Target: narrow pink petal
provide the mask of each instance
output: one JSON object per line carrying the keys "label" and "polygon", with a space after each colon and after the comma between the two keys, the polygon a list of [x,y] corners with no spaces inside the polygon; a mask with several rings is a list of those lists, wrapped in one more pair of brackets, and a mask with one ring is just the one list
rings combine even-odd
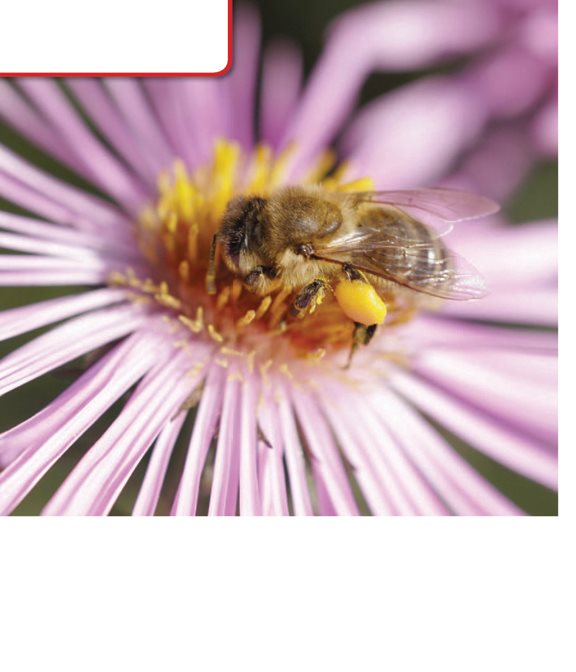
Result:
{"label": "narrow pink petal", "polygon": [[258,60],[260,45],[260,23],[258,13],[250,6],[241,6],[236,14],[234,40],[233,69],[228,76],[229,80],[231,101],[234,111],[234,126],[232,136],[239,141],[244,148],[251,149],[254,143],[254,103],[258,70]]}
{"label": "narrow pink petal", "polygon": [[298,145],[298,156],[293,173],[298,174],[331,140],[342,125],[354,105],[362,84],[372,70],[408,70],[430,64],[451,54],[466,53],[486,44],[494,35],[498,27],[496,13],[487,4],[419,1],[402,2],[372,3],[353,10],[340,17],[331,32],[328,44],[311,76],[304,92],[303,99],[285,136],[284,142],[295,141]]}
{"label": "narrow pink petal", "polygon": [[154,515],[160,496],[163,483],[173,449],[187,414],[182,412],[172,419],[162,429],[156,441],[148,467],[131,515],[150,516]]}
{"label": "narrow pink petal", "polygon": [[166,361],[159,360],[154,369],[143,379],[118,417],[104,434],[80,461],[43,510],[43,515],[106,515],[137,465],[162,429],[176,413],[198,380],[184,374],[192,363],[186,352],[180,352]]}
{"label": "narrow pink petal", "polygon": [[20,86],[35,103],[54,127],[60,131],[63,142],[75,150],[84,167],[85,174],[89,176],[102,188],[124,204],[137,208],[141,206],[145,192],[142,185],[99,141],[81,120],[54,82],[47,79],[34,78],[20,80]]}
{"label": "narrow pink petal", "polygon": [[[517,118],[527,113],[544,97],[550,81],[550,65],[543,59],[520,48],[515,43],[504,47],[490,54],[488,58],[470,67],[464,74],[464,80],[487,106],[491,118],[498,119]],[[525,76],[528,71],[530,76]]]}
{"label": "narrow pink petal", "polygon": [[[55,205],[60,205],[68,214],[68,218],[61,221],[84,228],[95,230],[114,226],[120,234],[124,225],[131,223],[120,210],[98,198],[80,190],[46,174],[4,147],[0,146],[0,171],[13,180],[2,183],[8,186],[15,184],[16,194],[21,196],[27,193],[37,194]],[[2,194],[10,200],[14,200],[14,194],[9,190],[2,189]],[[26,207],[26,201],[20,197],[16,202]],[[17,191],[19,182],[21,189]],[[39,210],[39,214],[45,214]]]}
{"label": "narrow pink petal", "polygon": [[12,337],[61,320],[76,315],[127,300],[126,291],[119,289],[107,288],[70,296],[62,297],[11,309],[0,312],[0,340],[4,340]]}
{"label": "narrow pink petal", "polygon": [[25,286],[31,285],[70,284],[104,284],[111,273],[117,269],[117,265],[101,258],[96,255],[92,258],[87,257],[82,260],[61,259],[28,255],[14,255],[2,254],[0,258],[0,285]]}
{"label": "narrow pink petal", "polygon": [[546,105],[546,107],[539,112],[533,122],[531,129],[535,146],[544,157],[549,159],[557,157],[558,151],[558,101],[556,95],[553,100]]}
{"label": "narrow pink petal", "polygon": [[283,439],[285,456],[290,484],[290,491],[295,515],[314,515],[308,487],[306,470],[303,450],[298,436],[293,409],[290,406],[288,394],[282,382],[277,380],[276,385],[281,397],[278,402],[280,427]]}
{"label": "narrow pink petal", "polygon": [[344,467],[333,438],[325,419],[318,410],[316,403],[309,395],[304,395],[298,390],[292,390],[292,398],[304,436],[312,454],[312,463],[317,473],[317,482],[321,483],[327,497],[331,503],[336,515],[358,515],[358,510]]}
{"label": "narrow pink petal", "polygon": [[263,511],[264,515],[289,515],[285,470],[283,460],[283,453],[284,447],[279,423],[277,402],[271,398],[270,393],[264,393],[258,407],[258,423],[269,444],[261,440],[259,444],[259,477]]}
{"label": "narrow pink petal", "polygon": [[163,133],[161,126],[155,116],[150,102],[147,98],[139,80],[132,78],[111,78],[104,81],[105,85],[110,92],[126,123],[137,140],[145,149],[146,153],[153,157],[157,172],[171,164],[174,158],[172,149]]}
{"label": "narrow pink petal", "polygon": [[499,125],[495,128],[488,128],[483,134],[480,141],[464,156],[453,173],[442,179],[439,185],[479,193],[492,198],[501,203],[505,203],[515,192],[526,178],[533,167],[536,159],[533,150],[526,141],[526,128],[516,119],[509,123]]}
{"label": "narrow pink petal", "polygon": [[259,390],[259,386],[255,375],[245,372],[246,379],[243,383],[240,398],[240,424],[238,433],[239,437],[240,462],[239,469],[239,509],[240,515],[262,515],[262,506],[258,480],[257,461],[257,424],[256,401]]}
{"label": "narrow pink petal", "polygon": [[395,416],[385,407],[371,409],[366,402],[374,392],[369,389],[360,399],[357,395],[350,399],[350,420],[356,417],[356,422],[362,425],[374,452],[380,452],[383,460],[387,467],[383,472],[387,479],[387,489],[400,514],[415,513],[419,515],[446,515],[448,511],[431,484],[407,457],[403,449],[402,432]]}
{"label": "narrow pink petal", "polygon": [[0,230],[0,248],[34,254],[38,254],[81,261],[85,261],[89,264],[94,260],[98,260],[101,256],[89,248],[70,245],[58,242],[53,242],[4,232]]}
{"label": "narrow pink petal", "polygon": [[[487,220],[474,222],[464,222],[445,238],[445,242],[474,265],[485,277],[493,294],[498,290],[509,288],[527,289],[535,287],[551,286],[556,283],[558,259],[558,229],[556,220],[548,220],[513,226],[503,226]],[[509,253],[513,248],[514,254]]]}
{"label": "narrow pink petal", "polygon": [[316,463],[313,462],[311,466],[315,484],[318,512],[320,516],[333,516],[338,515],[329,495],[324,479]]}
{"label": "narrow pink petal", "polygon": [[64,224],[70,224],[79,228],[87,228],[92,229],[94,225],[87,225],[86,220],[74,213],[68,208],[62,205],[56,203],[46,195],[41,194],[37,192],[31,187],[10,176],[0,168],[0,195],[11,202],[39,215]]}
{"label": "narrow pink petal", "polygon": [[10,513],[65,451],[118,399],[151,368],[158,358],[159,344],[153,336],[139,333],[127,339],[95,364],[55,400],[30,419],[0,435],[0,449],[3,463],[10,463],[0,475],[0,516]]}
{"label": "narrow pink petal", "polygon": [[117,106],[102,85],[101,80],[93,78],[74,78],[67,81],[67,85],[89,114],[91,119],[119,154],[144,181],[148,186],[153,187],[158,174],[169,162],[160,162],[152,157],[152,153],[147,143],[139,142],[133,131],[132,123],[129,118],[124,118]]}
{"label": "narrow pink petal", "polygon": [[180,98],[177,94],[178,81],[174,81],[168,78],[151,78],[142,82],[160,126],[172,149],[174,156],[179,156],[186,161],[189,165],[193,165],[194,149],[190,146],[194,139],[189,126],[184,123]]}
{"label": "narrow pink petal", "polygon": [[520,323],[547,326],[556,326],[558,322],[558,297],[556,288],[544,289],[518,289],[502,287],[498,292],[494,287],[492,293],[479,301],[457,302],[451,302],[443,308],[446,315],[469,319],[492,320],[511,323]]}
{"label": "narrow pink petal", "polygon": [[63,143],[57,132],[47,124],[40,114],[32,107],[28,103],[6,79],[0,79],[0,117],[9,123],[13,128],[59,160],[77,170],[81,169],[81,163],[75,153]]}
{"label": "narrow pink petal", "polygon": [[[413,365],[413,369],[433,383],[471,403],[485,412],[498,418],[546,445],[555,446],[557,441],[557,405],[556,382],[550,385],[540,381],[531,382],[524,376],[511,377],[507,372],[490,365],[490,360],[485,361],[482,357],[474,357],[435,352],[422,354]],[[556,370],[556,359],[547,356],[546,361],[554,374]],[[526,365],[529,371],[530,361]]]}
{"label": "narrow pink petal", "polygon": [[429,77],[401,87],[369,104],[362,109],[343,138],[343,147],[351,166],[350,177],[370,175],[378,188],[402,188],[435,184],[451,166],[457,156],[477,138],[486,121],[486,113],[481,100],[476,97],[474,91],[449,78]]}
{"label": "narrow pink petal", "polygon": [[0,212],[0,228],[32,238],[44,241],[61,243],[67,246],[72,246],[78,248],[87,248],[91,250],[98,250],[109,257],[117,258],[124,261],[128,264],[131,259],[141,257],[134,240],[133,236],[115,235],[113,241],[98,234],[78,230],[60,223],[55,224],[6,212]]}
{"label": "narrow pink petal", "polygon": [[[553,356],[558,352],[558,338],[555,333],[529,330],[523,330],[474,324],[451,319],[441,313],[422,313],[418,317],[403,328],[396,345],[396,350],[405,350],[416,355],[422,351],[448,351],[460,353],[469,353],[473,356],[480,355],[484,357],[499,354],[501,359],[524,354],[535,354]],[[387,340],[386,335],[382,335],[382,347],[386,348]]]}
{"label": "narrow pink petal", "polygon": [[395,430],[401,439],[403,448],[418,467],[455,513],[459,515],[516,515],[522,512],[482,477],[424,420],[395,394],[382,387],[379,395],[372,395],[368,400],[376,412],[384,408],[395,417]]}
{"label": "narrow pink petal", "polygon": [[44,287],[51,286],[96,285],[101,285],[105,283],[107,279],[111,269],[106,271],[95,269],[82,269],[78,268],[69,270],[62,270],[56,269],[50,270],[38,269],[34,270],[30,268],[28,270],[0,272],[0,286],[18,287],[33,286],[40,286]]}
{"label": "narrow pink petal", "polygon": [[72,319],[67,322],[36,338],[12,352],[0,362],[0,394],[3,394],[32,380],[80,356],[119,338],[135,330],[148,319],[145,313],[135,305],[110,308]]}
{"label": "narrow pink petal", "polygon": [[[328,399],[321,397],[320,399],[324,412],[345,455],[354,470],[354,475],[360,486],[362,493],[373,515],[389,515],[397,513],[398,507],[407,513],[414,513],[413,509],[398,488],[397,484],[389,477],[387,466],[383,467],[380,454],[375,453],[373,444],[365,437],[363,427],[355,420],[351,421],[349,417],[343,414],[341,407],[334,403],[332,398]],[[391,498],[396,499],[393,505]]]}
{"label": "narrow pink petal", "polygon": [[456,397],[450,395],[411,375],[399,372],[389,380],[392,386],[419,408],[472,446],[513,470],[549,487],[555,488],[557,483],[557,466],[555,458],[541,449],[539,445],[496,421],[481,414]]}
{"label": "narrow pink petal", "polygon": [[173,504],[172,515],[195,515],[196,511],[202,473],[209,449],[216,432],[216,424],[221,412],[224,383],[224,370],[215,364],[209,370],[202,393],[201,399],[194,422],[193,430],[178,490]]}
{"label": "narrow pink petal", "polygon": [[267,50],[263,61],[261,111],[261,138],[276,150],[278,148],[281,138],[297,107],[302,81],[302,58],[298,49],[289,42],[279,41],[272,43]]}
{"label": "narrow pink petal", "polygon": [[222,411],[217,445],[209,507],[209,515],[234,515],[236,511],[236,504],[239,481],[239,469],[238,465],[240,448],[239,431],[239,396],[240,390],[239,381],[229,376],[225,383]]}

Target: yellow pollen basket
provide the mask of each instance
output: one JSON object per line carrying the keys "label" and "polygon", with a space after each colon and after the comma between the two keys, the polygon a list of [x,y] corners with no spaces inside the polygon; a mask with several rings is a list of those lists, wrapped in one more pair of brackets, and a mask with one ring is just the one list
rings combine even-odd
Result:
{"label": "yellow pollen basket", "polygon": [[366,326],[383,323],[387,313],[387,307],[371,284],[362,280],[355,279],[351,280],[346,279],[339,282],[334,291],[338,304],[346,316],[355,322],[359,323]]}

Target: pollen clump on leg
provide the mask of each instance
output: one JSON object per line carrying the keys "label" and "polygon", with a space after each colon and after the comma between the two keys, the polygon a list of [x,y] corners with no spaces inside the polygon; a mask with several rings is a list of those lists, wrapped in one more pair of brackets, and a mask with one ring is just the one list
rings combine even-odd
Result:
{"label": "pollen clump on leg", "polygon": [[374,288],[371,284],[363,280],[357,279],[350,280],[346,279],[339,282],[335,288],[335,295],[339,305],[346,316],[352,320],[366,326],[383,323],[387,313],[387,307]]}

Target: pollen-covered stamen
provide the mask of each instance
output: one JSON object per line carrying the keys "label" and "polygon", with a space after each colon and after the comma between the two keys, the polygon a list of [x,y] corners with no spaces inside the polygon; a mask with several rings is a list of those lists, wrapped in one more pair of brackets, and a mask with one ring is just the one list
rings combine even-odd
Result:
{"label": "pollen-covered stamen", "polygon": [[[235,143],[220,141],[216,145],[212,162],[191,174],[180,160],[158,179],[158,200],[144,209],[138,223],[138,242],[151,267],[151,278],[139,278],[129,269],[112,277],[111,282],[128,286],[141,296],[156,302],[176,315],[178,323],[194,334],[204,334],[216,344],[243,353],[252,353],[252,366],[256,357],[260,364],[288,354],[315,361],[331,350],[349,346],[352,336],[352,324],[338,305],[330,286],[321,286],[296,317],[291,314],[298,292],[279,287],[271,295],[259,296],[244,287],[241,280],[220,263],[216,234],[229,201],[238,194],[265,197],[283,183],[283,174],[290,150],[275,157],[269,147],[259,146],[249,155],[243,154]],[[365,179],[346,184],[343,180],[344,167],[327,174],[333,168],[334,158],[327,155],[309,172],[308,183],[322,183],[327,190],[364,191],[373,189],[372,181]]]}

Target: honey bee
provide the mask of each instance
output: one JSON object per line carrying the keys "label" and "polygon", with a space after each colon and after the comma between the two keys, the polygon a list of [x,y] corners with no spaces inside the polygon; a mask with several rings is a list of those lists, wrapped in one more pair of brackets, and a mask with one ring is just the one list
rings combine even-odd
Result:
{"label": "honey bee", "polygon": [[448,249],[442,238],[456,222],[493,214],[499,207],[487,198],[457,190],[438,188],[411,190],[346,193],[329,191],[319,186],[288,186],[279,189],[266,198],[258,196],[239,196],[229,202],[213,244],[208,281],[209,291],[214,292],[214,256],[219,243],[224,263],[231,272],[241,279],[248,290],[258,295],[264,295],[279,289],[296,292],[292,314],[304,314],[327,288],[334,289],[342,311],[356,323],[354,343],[367,343],[385,316],[378,290],[394,287],[446,299],[463,300],[480,298],[487,293],[481,275],[466,262]]}

